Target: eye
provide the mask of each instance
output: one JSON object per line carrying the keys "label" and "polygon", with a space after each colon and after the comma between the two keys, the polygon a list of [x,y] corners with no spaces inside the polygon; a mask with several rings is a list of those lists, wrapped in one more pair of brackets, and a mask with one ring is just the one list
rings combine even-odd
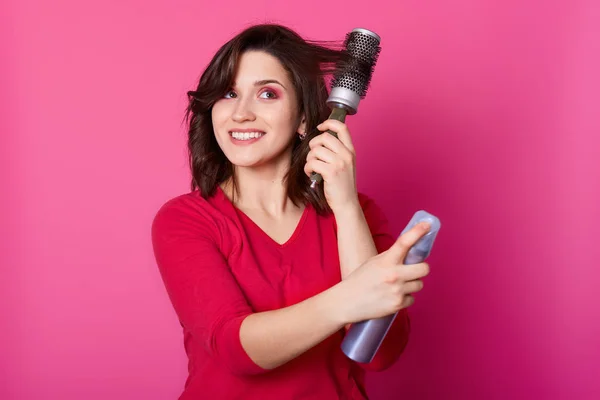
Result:
{"label": "eye", "polygon": [[265,99],[275,99],[277,98],[277,94],[274,91],[270,90],[266,90],[262,92],[259,97]]}
{"label": "eye", "polygon": [[225,93],[224,98],[228,99],[235,98],[237,96],[235,92],[232,90],[230,90]]}

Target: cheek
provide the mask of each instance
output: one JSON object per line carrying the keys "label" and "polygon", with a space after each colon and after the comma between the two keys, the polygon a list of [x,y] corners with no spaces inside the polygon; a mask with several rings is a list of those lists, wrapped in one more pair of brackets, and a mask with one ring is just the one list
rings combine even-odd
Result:
{"label": "cheek", "polygon": [[281,107],[274,107],[269,110],[269,118],[273,126],[276,126],[278,130],[292,133],[291,132],[296,128],[295,124],[297,111],[288,104],[281,104]]}
{"label": "cheek", "polygon": [[226,146],[225,135],[229,135],[225,132],[226,126],[227,117],[225,107],[215,105],[212,109],[211,114],[211,119],[213,131],[212,133],[219,147],[223,150]]}
{"label": "cheek", "polygon": [[213,107],[211,111],[211,117],[213,125],[215,129],[219,127],[227,118],[227,108],[223,103],[219,102],[213,106]]}

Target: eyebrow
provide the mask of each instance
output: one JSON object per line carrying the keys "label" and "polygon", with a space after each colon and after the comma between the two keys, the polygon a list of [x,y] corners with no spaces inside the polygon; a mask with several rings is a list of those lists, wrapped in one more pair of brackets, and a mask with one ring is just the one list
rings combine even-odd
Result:
{"label": "eyebrow", "polygon": [[267,80],[263,80],[255,81],[254,84],[256,86],[260,86],[268,84],[277,84],[287,90],[283,84],[278,81],[274,79],[265,79]]}

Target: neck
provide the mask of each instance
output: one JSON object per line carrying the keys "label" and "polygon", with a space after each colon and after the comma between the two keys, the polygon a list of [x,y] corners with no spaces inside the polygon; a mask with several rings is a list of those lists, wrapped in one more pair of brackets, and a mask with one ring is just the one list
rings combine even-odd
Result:
{"label": "neck", "polygon": [[[240,209],[264,212],[274,217],[281,216],[292,208],[296,208],[287,195],[287,186],[284,180],[285,174],[288,172],[291,160],[291,156],[290,159],[276,164],[268,164],[256,167],[235,167],[234,171],[237,188],[235,195],[235,205]],[[222,185],[222,189],[231,200],[234,190],[231,179]]]}

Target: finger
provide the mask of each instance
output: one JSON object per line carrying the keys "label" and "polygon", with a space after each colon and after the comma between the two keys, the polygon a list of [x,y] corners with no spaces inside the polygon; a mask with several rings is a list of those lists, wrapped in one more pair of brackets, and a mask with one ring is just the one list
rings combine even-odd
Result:
{"label": "finger", "polygon": [[331,134],[322,134],[312,139],[309,143],[309,147],[312,149],[320,147],[325,147],[331,150],[336,153],[341,153],[345,151],[348,151],[342,142]]}
{"label": "finger", "polygon": [[413,227],[409,230],[403,234],[399,236],[395,243],[394,243],[387,252],[399,262],[403,261],[406,255],[412,246],[422,237],[429,232],[430,224],[426,222],[421,222]]}
{"label": "finger", "polygon": [[331,166],[325,162],[315,159],[313,159],[305,164],[304,169],[305,174],[310,177],[313,172],[321,174],[324,181],[327,181],[331,175]]}
{"label": "finger", "polygon": [[404,283],[403,291],[405,294],[409,294],[418,292],[422,290],[424,285],[422,280],[418,279]]}
{"label": "finger", "polygon": [[338,155],[329,149],[322,146],[320,146],[315,148],[310,151],[307,157],[307,161],[315,159],[331,164],[335,164],[338,159]]}
{"label": "finger", "polygon": [[[354,166],[355,162],[355,155],[340,141],[332,135],[327,134],[323,134],[313,140],[309,145],[313,151],[314,150],[320,148],[325,148],[331,151],[336,154],[336,160],[335,164],[339,167],[348,166]],[[334,163],[333,160],[329,160],[330,163]]]}
{"label": "finger", "polygon": [[[335,132],[338,138],[333,137],[333,135],[329,135],[335,139],[340,141],[340,143],[352,153],[354,154],[355,150],[347,125],[339,121],[335,120],[326,120],[316,128],[320,130],[325,131],[329,130]],[[329,136],[327,135],[318,135],[321,136]]]}
{"label": "finger", "polygon": [[323,131],[330,130],[336,133],[341,143],[353,153],[355,152],[353,144],[350,133],[346,124],[340,121],[329,119],[317,126],[317,130],[318,129]]}
{"label": "finger", "polygon": [[409,307],[414,304],[415,299],[414,298],[413,296],[409,295],[405,295],[403,298],[402,305],[401,303],[401,308],[405,308]]}
{"label": "finger", "polygon": [[430,271],[430,267],[428,263],[419,263],[417,264],[405,265],[401,265],[396,267],[396,271],[398,279],[402,281],[407,282],[424,278],[428,275]]}

